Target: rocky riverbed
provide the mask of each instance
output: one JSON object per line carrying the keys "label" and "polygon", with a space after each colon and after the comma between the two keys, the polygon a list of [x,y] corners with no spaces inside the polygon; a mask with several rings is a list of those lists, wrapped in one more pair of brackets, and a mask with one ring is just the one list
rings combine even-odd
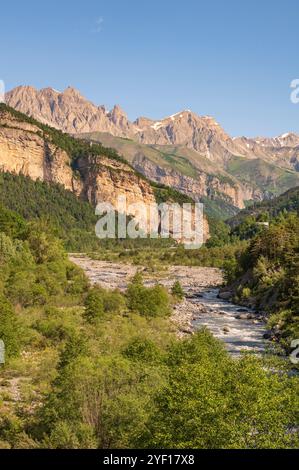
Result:
{"label": "rocky riverbed", "polygon": [[235,305],[228,301],[218,298],[219,289],[223,282],[221,270],[215,268],[201,267],[172,266],[158,274],[152,273],[145,268],[128,264],[114,263],[98,260],[94,260],[82,255],[70,255],[71,261],[83,268],[91,283],[99,285],[107,289],[113,289],[117,288],[124,291],[131,279],[139,269],[143,272],[145,285],[150,286],[158,282],[170,289],[175,280],[179,280],[187,297],[183,302],[175,306],[171,319],[176,326],[180,337],[191,334],[196,330],[203,327],[208,328],[215,336],[223,341],[230,353],[238,355],[243,351],[252,351],[260,353],[264,350],[266,342],[263,338],[265,331],[265,325],[262,317],[250,309]]}

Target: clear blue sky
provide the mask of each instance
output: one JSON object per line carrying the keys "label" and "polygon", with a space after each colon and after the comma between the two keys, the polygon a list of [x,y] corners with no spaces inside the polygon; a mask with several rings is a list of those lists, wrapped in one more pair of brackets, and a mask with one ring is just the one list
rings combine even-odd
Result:
{"label": "clear blue sky", "polygon": [[141,115],[158,119],[188,107],[199,114],[211,114],[231,135],[275,135],[289,131],[299,132],[299,106],[290,102],[290,81],[299,77],[299,0],[149,0],[87,0],[83,1],[55,0],[44,2],[33,0],[13,1],[1,3],[0,54],[0,78],[5,81],[7,89],[23,84],[30,84],[39,88],[49,86],[62,90],[69,85],[76,87],[90,100],[110,107],[117,103],[125,109],[132,120]]}

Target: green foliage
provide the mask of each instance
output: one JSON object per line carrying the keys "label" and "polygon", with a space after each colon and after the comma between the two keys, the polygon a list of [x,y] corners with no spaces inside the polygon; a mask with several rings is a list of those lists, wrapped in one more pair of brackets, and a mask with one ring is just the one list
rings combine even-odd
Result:
{"label": "green foliage", "polygon": [[201,201],[204,205],[204,210],[209,219],[213,221],[217,221],[221,220],[223,221],[231,217],[232,217],[238,213],[238,209],[228,200],[224,200],[219,193],[219,195],[213,195],[213,197],[201,197]]}
{"label": "green foliage", "polygon": [[181,205],[181,204],[186,203],[194,204],[194,200],[190,197],[172,188],[171,188],[159,183],[151,182],[152,187],[155,195],[156,200],[158,204],[168,202],[177,203]]}
{"label": "green foliage", "polygon": [[206,246],[209,248],[222,246],[229,243],[230,241],[230,230],[228,225],[226,224],[221,220],[217,220],[209,218],[209,220],[208,218],[211,236],[211,238],[207,241]]}
{"label": "green foliage", "polygon": [[233,228],[241,224],[245,219],[250,218],[251,222],[252,220],[263,221],[267,221],[272,218],[275,218],[281,214],[285,215],[290,212],[299,212],[299,187],[294,187],[283,194],[275,198],[269,200],[265,200],[260,202],[256,202],[248,208],[241,211],[234,217],[227,221]]}
{"label": "green foliage", "polygon": [[159,350],[155,343],[151,340],[146,338],[137,337],[132,339],[123,351],[123,355],[133,361],[143,362],[148,363],[155,363],[161,361],[161,355]]}
{"label": "green foliage", "polygon": [[103,291],[96,287],[89,291],[85,300],[85,311],[84,316],[88,322],[94,322],[97,320],[102,318],[104,314],[104,306]]}
{"label": "green foliage", "polygon": [[171,292],[174,297],[179,300],[183,300],[184,296],[184,292],[182,287],[179,281],[175,281],[175,282],[172,287]]}
{"label": "green foliage", "polygon": [[231,235],[235,237],[236,237],[241,240],[247,240],[253,238],[264,230],[265,230],[265,226],[261,225],[254,217],[250,216],[248,216],[242,220],[242,222],[233,229],[232,228]]}
{"label": "green foliage", "polygon": [[19,215],[13,211],[8,209],[0,204],[0,232],[4,233],[10,237],[15,239],[16,238],[23,238],[26,234],[26,224],[23,218]]}
{"label": "green foliage", "polygon": [[103,319],[105,314],[120,314],[124,310],[125,306],[125,298],[118,290],[112,291],[108,291],[104,289],[98,287],[94,287],[90,289],[85,299],[85,308],[84,317],[88,322],[93,323],[97,322],[99,320]]}
{"label": "green foliage", "polygon": [[276,448],[296,446],[297,436],[293,433],[286,433],[285,429],[295,424],[294,405],[297,411],[295,382],[291,384],[286,376],[282,377],[262,369],[255,358],[246,357],[237,361],[232,359],[220,348],[218,343],[204,331],[170,351],[171,359],[168,383],[156,394],[154,405],[151,409],[145,432],[137,444],[147,448],[199,448],[204,449],[227,448]]}
{"label": "green foliage", "polygon": [[6,262],[10,259],[14,257],[16,253],[14,244],[12,239],[3,232],[0,232],[0,263]]}
{"label": "green foliage", "polygon": [[39,226],[43,225],[43,229],[51,232],[62,239],[66,249],[74,251],[97,249],[100,245],[98,240],[95,235],[94,230],[97,219],[94,212],[94,208],[88,203],[80,200],[71,192],[65,189],[60,185],[39,181],[33,181],[29,178],[22,175],[13,175],[9,173],[0,173],[0,230],[13,238],[26,238],[26,224],[24,220],[30,221],[34,221],[38,220]]}
{"label": "green foliage", "polygon": [[126,295],[127,297],[128,307],[131,311],[147,317],[162,317],[170,315],[170,299],[167,291],[164,287],[157,284],[153,287],[148,288],[144,287],[140,278],[135,276],[132,282],[128,286]]}
{"label": "green foliage", "polygon": [[123,244],[112,244],[106,245],[106,249],[89,255],[94,259],[102,259],[108,261],[114,261],[131,262],[136,265],[141,266],[156,267],[159,271],[170,265],[203,266],[217,267],[222,268],[226,262],[239,254],[248,245],[247,241],[234,240],[230,243],[226,245],[220,243],[215,246],[209,247],[205,245],[198,249],[185,249],[184,245],[172,245],[169,240],[153,240],[141,240],[145,243],[137,243],[137,240],[128,240],[128,242]]}
{"label": "green foliage", "polygon": [[0,295],[0,339],[4,342],[5,348],[5,354],[7,358],[15,357],[19,354],[20,348],[20,331],[18,322],[17,317],[12,305],[9,302],[3,295]]}
{"label": "green foliage", "polygon": [[[258,235],[252,239],[249,246],[239,258],[234,261],[234,270],[227,271],[227,282],[234,282],[234,290],[242,292],[241,297],[246,301],[246,293],[250,292],[250,300],[254,302],[256,307],[267,310],[269,314],[275,314],[275,318],[280,318],[280,311],[282,321],[278,323],[276,330],[277,336],[285,346],[289,347],[291,339],[297,339],[299,332],[299,320],[298,316],[299,306],[298,274],[299,270],[299,217],[292,213],[287,216],[280,215],[275,222],[271,222],[269,228],[264,230]],[[273,323],[270,316],[270,325]],[[283,312],[288,311],[287,315]]]}

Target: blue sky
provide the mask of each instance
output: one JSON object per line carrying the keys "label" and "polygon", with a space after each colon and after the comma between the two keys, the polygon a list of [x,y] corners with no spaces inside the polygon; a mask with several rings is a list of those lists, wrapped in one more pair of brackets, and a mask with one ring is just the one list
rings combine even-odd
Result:
{"label": "blue sky", "polygon": [[33,0],[13,1],[1,3],[0,55],[0,78],[5,81],[7,89],[23,84],[30,84],[39,88],[49,86],[62,90],[69,85],[76,86],[88,99],[111,108],[116,102],[125,109],[131,120],[141,115],[158,118],[189,108],[198,113],[212,115],[231,135],[275,135],[290,131],[299,132],[299,104],[295,105],[290,102],[290,82],[299,76],[298,46],[299,42],[299,0],[238,0],[216,0],[212,1],[190,0],[109,0],[61,1],[42,2]]}

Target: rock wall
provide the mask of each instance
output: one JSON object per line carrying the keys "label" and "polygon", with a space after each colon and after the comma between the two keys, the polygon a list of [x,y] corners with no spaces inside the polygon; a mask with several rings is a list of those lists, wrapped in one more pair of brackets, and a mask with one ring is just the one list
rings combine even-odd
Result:
{"label": "rock wall", "polygon": [[[125,196],[127,205],[142,203],[148,206],[155,203],[155,197],[151,185],[128,165],[119,161],[103,157],[92,157],[87,155],[76,162],[77,171],[73,171],[70,157],[65,151],[49,142],[43,135],[41,129],[29,123],[20,121],[6,112],[0,111],[0,170],[12,173],[25,175],[34,180],[41,180],[61,184],[68,190],[75,192],[77,196],[89,201],[94,207],[100,202],[108,202],[115,206],[119,196]],[[147,230],[146,213],[145,218],[140,217],[141,226]],[[134,215],[133,211],[126,211],[127,215]]]}
{"label": "rock wall", "polygon": [[256,190],[245,184],[240,185],[232,180],[228,181],[217,176],[198,171],[198,175],[197,179],[192,178],[167,168],[164,168],[155,164],[145,157],[142,156],[135,159],[133,163],[135,168],[144,174],[147,178],[173,188],[191,197],[196,201],[200,201],[203,196],[210,197],[217,196],[238,208],[243,209],[245,206],[243,201],[252,199],[259,200],[263,199],[262,191]]}

